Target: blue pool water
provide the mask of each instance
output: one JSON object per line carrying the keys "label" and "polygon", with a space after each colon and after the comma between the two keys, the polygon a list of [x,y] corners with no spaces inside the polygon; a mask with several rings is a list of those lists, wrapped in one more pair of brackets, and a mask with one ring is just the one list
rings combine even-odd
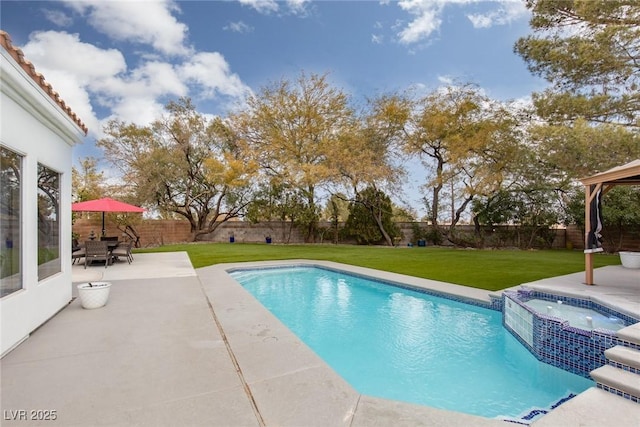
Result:
{"label": "blue pool water", "polygon": [[579,393],[594,385],[592,381],[538,361],[510,334],[502,327],[500,312],[422,293],[327,269],[311,267],[285,267],[281,268],[234,271],[230,274],[358,391],[364,394],[488,417],[518,419],[538,408],[547,409],[568,396]]}

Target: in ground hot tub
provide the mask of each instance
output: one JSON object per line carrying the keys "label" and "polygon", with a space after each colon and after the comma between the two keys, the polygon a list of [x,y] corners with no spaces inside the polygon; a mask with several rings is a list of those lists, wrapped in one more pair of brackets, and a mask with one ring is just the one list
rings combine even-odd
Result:
{"label": "in ground hot tub", "polygon": [[601,329],[613,331],[617,331],[627,326],[624,321],[614,315],[604,314],[591,308],[581,307],[565,304],[562,300],[552,301],[535,298],[524,302],[524,304],[532,309],[537,313],[541,313],[567,321],[569,326],[589,331],[596,329]]}
{"label": "in ground hot tub", "polygon": [[503,324],[537,359],[589,379],[589,372],[607,363],[603,352],[619,343],[615,331],[640,321],[594,301],[550,294],[532,290],[524,289],[513,292],[509,291],[503,292]]}

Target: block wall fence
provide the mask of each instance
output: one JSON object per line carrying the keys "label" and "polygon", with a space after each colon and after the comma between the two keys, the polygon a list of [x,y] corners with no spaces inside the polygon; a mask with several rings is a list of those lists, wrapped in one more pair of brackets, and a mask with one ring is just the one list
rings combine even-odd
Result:
{"label": "block wall fence", "polygon": [[[304,237],[302,232],[294,227],[289,231],[291,224],[287,222],[274,221],[254,224],[242,221],[230,221],[220,225],[214,233],[200,237],[199,241],[220,242],[229,242],[230,236],[234,237],[235,242],[245,243],[265,242],[265,236],[271,236],[273,243],[304,243]],[[191,242],[190,227],[188,222],[183,220],[167,220],[143,219],[132,225],[140,237],[140,247],[150,247],[168,244]],[[574,226],[555,230],[556,234],[553,243],[553,248],[572,248],[581,251],[584,247],[584,232],[581,228]],[[87,240],[92,230],[99,236],[101,229],[101,218],[96,214],[94,219],[81,218],[74,221],[73,232],[77,234],[81,242]],[[620,249],[635,251],[640,250],[640,227],[622,234]],[[404,236],[398,244],[404,247],[410,242],[416,243],[413,237],[413,223],[398,223]],[[123,236],[123,227],[119,229],[117,224],[109,221],[107,216],[105,227],[107,236]],[[317,239],[315,243],[331,243],[331,234],[327,232]],[[467,225],[457,226],[459,232],[473,234],[473,226]],[[604,243],[605,250],[612,252],[616,247],[605,238]],[[330,223],[322,222],[318,225],[326,229],[330,229]],[[355,241],[341,240],[340,243],[355,243]],[[606,226],[602,235],[607,236]],[[424,228],[427,224],[419,224]]]}

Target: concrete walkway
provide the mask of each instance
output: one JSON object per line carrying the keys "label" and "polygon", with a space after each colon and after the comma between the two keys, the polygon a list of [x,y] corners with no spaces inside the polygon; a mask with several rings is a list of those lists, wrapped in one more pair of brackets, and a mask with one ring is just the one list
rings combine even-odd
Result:
{"label": "concrete walkway", "polygon": [[[73,266],[74,282],[106,280],[113,284],[108,306],[94,310],[83,310],[76,299],[0,361],[2,425],[87,425],[302,426],[507,426],[514,424],[447,411],[360,395],[252,297],[224,271],[232,265],[217,265],[193,271],[186,253],[136,254],[133,264],[119,263],[109,268]],[[632,426],[640,417],[640,406],[599,390],[591,389],[541,418],[535,425]],[[340,266],[350,270],[390,280],[409,282],[473,298],[488,299],[485,291],[360,268]],[[32,410],[55,411],[55,420],[36,423],[32,418]],[[10,420],[24,416],[27,421]]]}

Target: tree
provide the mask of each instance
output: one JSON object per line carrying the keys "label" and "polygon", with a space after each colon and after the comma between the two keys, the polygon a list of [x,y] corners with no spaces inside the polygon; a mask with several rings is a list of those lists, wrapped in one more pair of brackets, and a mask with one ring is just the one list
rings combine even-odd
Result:
{"label": "tree", "polygon": [[343,194],[332,194],[327,201],[325,208],[323,212],[323,217],[329,220],[331,224],[331,230],[333,237],[333,241],[336,245],[339,240],[339,224],[346,221],[349,215],[349,205],[348,198]]}
{"label": "tree", "polygon": [[549,172],[558,179],[563,180],[579,179],[599,171],[603,171],[628,162],[633,159],[640,157],[640,133],[635,134],[620,126],[605,124],[595,126],[580,118],[569,125],[541,125],[533,126],[530,130],[530,138],[534,141],[538,156],[538,161],[544,163]]}
{"label": "tree", "polygon": [[[105,196],[105,184],[104,173],[97,170],[97,159],[90,157],[79,159],[79,169],[74,166],[72,168],[72,197],[75,202],[97,199]],[[72,215],[72,222],[80,215],[93,216],[98,217],[98,214],[92,213],[78,213],[74,212]]]}
{"label": "tree", "polygon": [[241,215],[250,201],[253,188],[252,178],[257,167],[250,161],[246,161],[242,142],[228,125],[220,118],[209,119],[197,111],[189,98],[183,98],[176,102],[171,100],[166,106],[167,115],[144,127],[112,120],[105,128],[106,137],[98,141],[97,145],[103,149],[108,160],[122,171],[124,182],[129,184],[139,203],[157,207],[161,215],[176,215],[189,221],[193,241],[198,240],[200,236],[214,232],[221,223]]}
{"label": "tree", "polygon": [[261,183],[252,200],[248,207],[246,216],[249,221],[254,222],[278,220],[282,222],[282,242],[289,243],[294,226],[305,225],[307,221],[308,210],[304,196],[299,190],[290,188],[289,186],[273,182],[271,183]]}
{"label": "tree", "polygon": [[552,227],[560,222],[561,210],[558,205],[557,194],[552,188],[532,186],[525,186],[512,190],[502,190],[493,195],[474,200],[474,223],[480,238],[480,244],[484,244],[484,237],[481,230],[481,226],[507,225],[515,225],[513,232],[516,239],[515,245],[524,248],[529,248],[537,246],[551,247],[555,236],[555,231]]}
{"label": "tree", "polygon": [[97,160],[92,157],[88,157],[79,160],[79,169],[72,167],[72,191],[76,202],[91,200],[103,197],[105,191],[104,189],[105,183],[104,173],[97,170]]}
{"label": "tree", "polygon": [[[381,201],[377,199],[385,196],[383,189],[399,193],[399,186],[405,174],[404,170],[396,155],[396,149],[403,136],[403,127],[407,120],[411,105],[406,97],[394,94],[381,96],[368,100],[367,108],[353,125],[345,129],[342,140],[342,144],[332,147],[329,164],[332,170],[338,171],[338,183],[344,192],[335,192],[353,207],[359,205],[369,212],[381,236],[388,245],[393,245],[393,237],[399,235],[392,221],[384,221],[377,206]],[[394,209],[390,206],[387,210],[391,214]]]}
{"label": "tree", "polygon": [[532,138],[540,147],[540,160],[562,171],[569,178],[578,178],[625,163],[640,156],[640,4],[635,0],[527,0],[527,6],[533,13],[530,24],[535,34],[520,39],[513,48],[526,62],[531,72],[546,79],[553,85],[543,92],[532,95],[537,115],[545,122],[532,129]]}
{"label": "tree", "polygon": [[389,246],[393,246],[393,237],[400,237],[400,231],[396,224],[392,222],[393,214],[393,207],[390,198],[381,191],[372,187],[368,187],[357,195],[354,201],[349,204],[349,216],[346,222],[345,227],[346,232],[357,239],[358,243],[371,244],[384,240]]}
{"label": "tree", "polygon": [[434,228],[438,226],[443,204],[442,197],[446,185],[451,192],[452,217],[447,234],[450,240],[453,236],[452,231],[471,202],[478,195],[490,194],[498,190],[511,173],[511,164],[519,157],[518,126],[513,113],[503,106],[483,96],[478,89],[470,85],[445,87],[434,91],[418,101],[406,128],[406,137],[403,144],[404,152],[419,156],[427,168],[434,173],[427,185],[432,194],[426,200],[430,213],[430,221]]}
{"label": "tree", "polygon": [[534,101],[539,115],[556,123],[572,122],[579,117],[593,123],[619,124],[637,130],[640,126],[640,5],[637,0],[527,0],[527,6],[532,12],[531,26],[535,34],[519,39],[515,46],[515,52],[522,56],[531,72],[548,80],[554,85],[545,92],[534,94]]}
{"label": "tree", "polygon": [[336,172],[329,166],[331,156],[338,152],[338,147],[344,147],[344,135],[349,133],[354,121],[354,111],[349,107],[347,94],[329,84],[327,76],[301,73],[296,81],[282,80],[261,89],[258,94],[250,96],[247,101],[247,108],[232,117],[235,128],[247,143],[253,158],[266,176],[266,180],[276,186],[284,185],[304,198],[305,212],[297,218],[306,229],[306,236],[309,241],[314,240],[319,212],[318,188],[336,179]]}
{"label": "tree", "polygon": [[398,95],[384,95],[368,100],[367,108],[350,127],[346,128],[342,138],[342,144],[333,146],[329,164],[332,170],[336,170],[339,175],[339,184],[349,193],[355,197],[359,191],[372,186],[390,191],[399,192],[399,186],[406,173],[398,160],[397,148],[404,135],[403,130],[408,117],[411,106],[410,102],[406,97]]}
{"label": "tree", "polygon": [[546,79],[552,86],[543,92],[532,95],[536,112],[542,123],[531,129],[531,138],[537,147],[538,154],[537,163],[548,172],[546,179],[548,187],[562,193],[566,219],[582,216],[571,211],[576,207],[570,194],[583,190],[573,180],[625,163],[640,156],[640,3],[636,0],[527,0],[527,6],[532,12],[531,26],[535,34],[520,39],[513,48],[526,62],[531,72]]}

